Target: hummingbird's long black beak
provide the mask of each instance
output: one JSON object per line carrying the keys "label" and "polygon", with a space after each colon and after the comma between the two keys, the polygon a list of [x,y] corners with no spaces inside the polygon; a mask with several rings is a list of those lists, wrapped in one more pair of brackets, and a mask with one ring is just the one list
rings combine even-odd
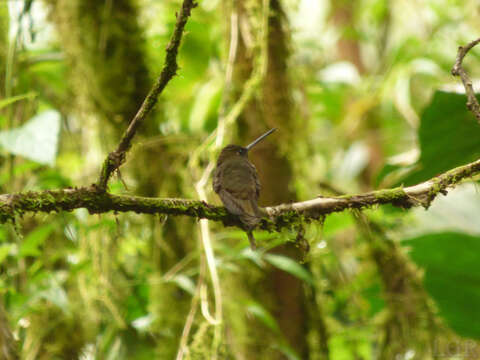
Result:
{"label": "hummingbird's long black beak", "polygon": [[261,141],[266,137],[278,129],[275,128],[273,128],[271,129],[248,145],[246,147],[247,151],[248,151],[257,144]]}

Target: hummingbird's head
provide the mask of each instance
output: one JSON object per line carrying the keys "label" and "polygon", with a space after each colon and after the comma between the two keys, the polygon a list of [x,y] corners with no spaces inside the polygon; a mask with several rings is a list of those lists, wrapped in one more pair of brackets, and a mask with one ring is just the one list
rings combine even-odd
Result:
{"label": "hummingbird's head", "polygon": [[248,158],[248,151],[265,138],[276,130],[276,128],[273,128],[245,147],[242,147],[238,145],[228,145],[224,148],[223,148],[217,161],[217,166],[221,164],[224,161],[228,159],[230,160],[243,158],[246,159]]}
{"label": "hummingbird's head", "polygon": [[248,152],[247,148],[237,145],[233,145],[231,144],[222,149],[218,159],[217,164],[219,164],[228,159],[241,158],[248,158]]}

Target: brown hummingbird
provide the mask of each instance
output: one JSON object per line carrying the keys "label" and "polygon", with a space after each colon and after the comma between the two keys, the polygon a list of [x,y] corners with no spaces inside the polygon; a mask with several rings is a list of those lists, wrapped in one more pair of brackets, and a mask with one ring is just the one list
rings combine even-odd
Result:
{"label": "brown hummingbird", "polygon": [[273,128],[245,147],[237,145],[227,145],[221,152],[218,158],[213,180],[213,189],[219,196],[226,209],[232,214],[239,216],[248,236],[252,250],[256,250],[256,244],[252,232],[253,228],[257,225],[261,218],[261,213],[258,206],[258,202],[261,186],[256,168],[248,159],[248,151],[266,137],[277,129]]}

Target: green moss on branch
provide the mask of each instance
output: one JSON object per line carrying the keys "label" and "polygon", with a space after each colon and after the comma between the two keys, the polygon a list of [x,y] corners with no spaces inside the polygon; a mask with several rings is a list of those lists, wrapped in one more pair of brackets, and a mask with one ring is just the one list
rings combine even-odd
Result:
{"label": "green moss on branch", "polygon": [[[213,206],[201,201],[172,198],[152,198],[135,196],[110,194],[96,185],[88,187],[0,195],[0,222],[4,223],[28,212],[42,213],[69,211],[79,208],[86,208],[90,213],[125,212],[131,211],[142,214],[162,214],[178,216],[182,215],[222,222],[226,226],[236,226],[241,228],[241,224],[235,216],[230,214],[222,207]],[[259,225],[260,228],[271,231],[278,231],[284,228],[291,228],[310,221],[322,221],[327,214],[342,211],[346,209],[359,209],[373,205],[389,203],[404,208],[422,205],[427,208],[438,194],[447,194],[447,189],[457,184],[463,180],[474,176],[480,173],[480,159],[472,163],[458,167],[418,185],[402,188],[385,189],[362,194],[325,198],[318,198],[296,203],[279,205],[265,209],[266,214]]]}

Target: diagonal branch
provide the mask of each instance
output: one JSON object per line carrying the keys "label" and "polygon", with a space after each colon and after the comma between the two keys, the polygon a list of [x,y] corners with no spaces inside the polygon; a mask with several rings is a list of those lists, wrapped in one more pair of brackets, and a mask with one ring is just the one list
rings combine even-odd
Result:
{"label": "diagonal branch", "polygon": [[186,23],[191,13],[191,10],[197,5],[194,0],[184,0],[180,11],[177,15],[177,19],[172,36],[166,49],[166,55],[164,65],[160,75],[148,94],[134,118],[132,119],[117,148],[107,156],[103,164],[100,176],[97,185],[100,190],[105,191],[109,180],[113,172],[121,166],[125,160],[126,153],[131,146],[131,142],[138,128],[156,104],[158,97],[168,83],[176,74],[178,67],[176,59]]}
{"label": "diagonal branch", "polygon": [[[90,187],[34,192],[26,192],[0,195],[0,224],[10,220],[14,221],[16,216],[20,216],[28,212],[37,213],[43,213],[69,211],[80,208],[86,208],[90,213],[125,212],[133,211],[137,213],[150,214],[163,214],[176,216],[181,215],[222,222],[226,226],[236,226],[241,228],[241,224],[235,216],[230,214],[222,207],[213,206],[205,202],[185,199],[165,198],[149,198],[145,197],[109,194],[94,185]],[[321,220],[323,216],[335,212],[340,212],[346,209],[359,209],[379,204],[391,204],[404,208],[408,208],[421,205],[427,208],[439,193],[446,195],[447,189],[453,187],[465,179],[472,178],[480,173],[480,160],[453,169],[424,182],[414,186],[380,190],[362,194],[333,197],[320,197],[305,201],[264,208],[266,215],[260,223],[259,228],[271,231],[277,231],[297,225],[299,222]]]}
{"label": "diagonal branch", "polygon": [[471,79],[463,68],[462,63],[464,58],[469,51],[480,42],[480,38],[471,42],[465,46],[459,46],[455,63],[451,71],[452,75],[456,76],[460,76],[465,89],[468,101],[467,102],[467,107],[476,117],[478,122],[480,123],[480,105],[477,99],[473,88]]}

